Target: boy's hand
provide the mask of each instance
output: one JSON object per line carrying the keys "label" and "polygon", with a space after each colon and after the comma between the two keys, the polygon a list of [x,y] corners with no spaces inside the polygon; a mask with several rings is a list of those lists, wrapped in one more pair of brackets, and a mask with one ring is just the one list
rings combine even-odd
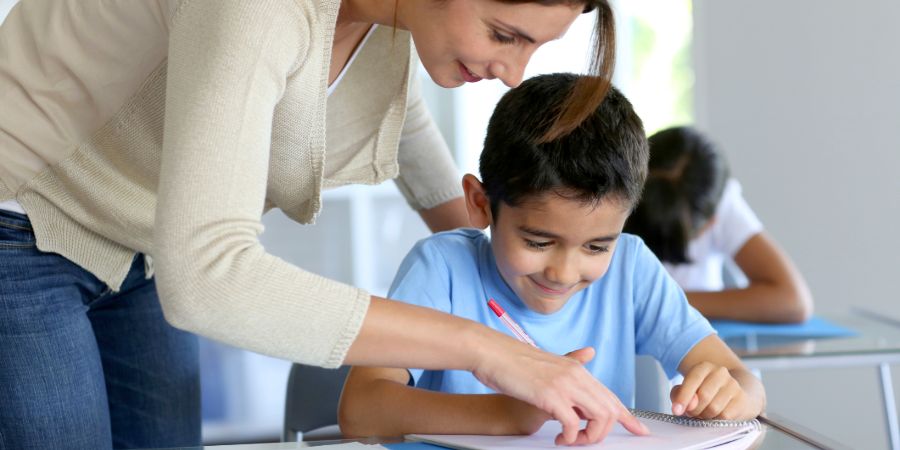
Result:
{"label": "boy's hand", "polygon": [[742,420],[756,417],[761,412],[762,406],[748,395],[737,380],[726,367],[707,362],[701,362],[693,367],[685,374],[683,383],[673,388],[670,395],[672,402],[672,410],[675,415],[685,415],[707,419],[733,419]]}

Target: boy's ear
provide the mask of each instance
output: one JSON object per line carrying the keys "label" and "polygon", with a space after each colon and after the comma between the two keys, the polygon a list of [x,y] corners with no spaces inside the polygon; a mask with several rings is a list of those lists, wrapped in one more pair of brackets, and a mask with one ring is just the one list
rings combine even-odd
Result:
{"label": "boy's ear", "polygon": [[467,174],[463,177],[462,184],[466,207],[471,225],[476,228],[485,229],[491,225],[492,221],[490,202],[485,193],[482,183],[473,174]]}

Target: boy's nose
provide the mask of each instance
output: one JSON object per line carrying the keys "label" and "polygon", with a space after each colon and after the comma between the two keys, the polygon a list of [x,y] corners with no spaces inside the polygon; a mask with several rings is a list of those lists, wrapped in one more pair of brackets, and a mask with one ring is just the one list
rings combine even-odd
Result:
{"label": "boy's nose", "polygon": [[562,257],[554,264],[549,265],[545,271],[545,276],[549,282],[550,281],[556,284],[556,287],[563,287],[567,288],[578,282],[580,277],[579,273],[575,264],[566,257]]}

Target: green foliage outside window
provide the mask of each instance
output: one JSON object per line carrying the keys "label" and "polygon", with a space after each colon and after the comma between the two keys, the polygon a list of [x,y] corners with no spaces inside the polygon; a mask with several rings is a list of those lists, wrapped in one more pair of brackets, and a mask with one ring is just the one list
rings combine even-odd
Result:
{"label": "green foliage outside window", "polygon": [[691,0],[629,0],[618,5],[627,9],[624,15],[627,21],[626,25],[630,31],[632,67],[623,68],[628,71],[628,94],[637,111],[641,116],[648,134],[673,125],[693,123],[693,88],[694,82],[691,57],[692,33],[692,13]]}

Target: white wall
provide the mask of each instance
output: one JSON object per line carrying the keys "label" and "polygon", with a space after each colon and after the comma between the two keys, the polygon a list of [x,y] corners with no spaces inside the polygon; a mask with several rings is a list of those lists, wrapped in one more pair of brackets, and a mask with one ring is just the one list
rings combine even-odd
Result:
{"label": "white wall", "polygon": [[900,296],[895,287],[900,268],[900,83],[900,26],[900,3],[895,0],[871,0],[851,4],[835,0],[749,1],[695,0],[695,49],[698,120],[726,149],[734,172],[742,181],[750,201],[772,233],[786,246],[809,280],[819,308],[830,310],[862,304],[900,317]]}
{"label": "white wall", "polygon": [[[835,0],[747,1],[725,0],[694,0],[697,120],[726,150],[734,172],[744,184],[746,196],[773,235],[785,246],[809,281],[819,311],[841,311],[858,304],[900,318],[900,295],[896,286],[900,272],[900,86],[900,3],[895,0],[839,1]],[[879,402],[876,372],[866,369],[827,370],[764,374],[771,409],[854,448],[887,448]]]}

